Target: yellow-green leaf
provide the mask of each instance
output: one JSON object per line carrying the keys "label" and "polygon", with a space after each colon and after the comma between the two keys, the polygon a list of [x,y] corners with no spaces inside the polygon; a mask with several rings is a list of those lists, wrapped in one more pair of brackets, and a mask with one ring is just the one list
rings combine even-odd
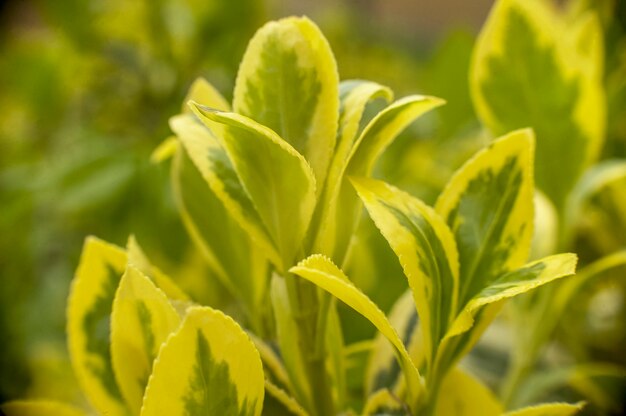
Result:
{"label": "yellow-green leaf", "polygon": [[525,293],[560,278],[573,275],[576,267],[577,259],[576,254],[566,253],[551,256],[529,263],[523,267],[503,275],[484,288],[468,302],[458,317],[448,336],[457,335],[469,329],[474,324],[474,316],[483,306]]}
{"label": "yellow-green leaf", "polygon": [[533,230],[533,200],[532,159],[534,142],[532,130],[519,130],[495,141],[477,154],[461,168],[449,182],[436,203],[436,210],[453,231],[459,253],[460,273],[459,309],[464,307],[467,302],[500,275],[523,265],[528,258]]}
{"label": "yellow-green leaf", "polygon": [[499,0],[495,5],[477,41],[472,60],[470,75],[470,86],[477,113],[487,127],[497,136],[518,128],[533,127],[537,133],[536,175],[538,186],[551,198],[560,213],[567,196],[583,171],[599,154],[604,138],[606,111],[606,101],[602,79],[603,51],[601,26],[587,16],[579,22],[571,22],[564,16],[559,16],[549,3],[541,0]]}
{"label": "yellow-green leaf", "polygon": [[[252,240],[273,263],[280,264],[280,258],[262,221],[239,178],[229,157],[217,138],[204,126],[191,115],[183,115],[170,118],[170,126],[177,135],[193,163],[209,186],[214,195],[224,206],[225,211],[247,232]],[[207,258],[214,257],[210,262],[216,269],[219,260],[216,254],[209,252],[206,248],[202,250]],[[182,190],[174,188],[180,202]],[[174,175],[181,175],[180,169],[186,168],[184,164]],[[184,172],[188,174],[194,173],[188,169]],[[212,198],[205,195],[201,198]],[[196,183],[195,187],[201,186]]]}
{"label": "yellow-green leaf", "polygon": [[282,263],[278,264],[279,269],[294,262],[309,225],[316,201],[315,190],[316,184],[314,175],[305,158],[272,130],[244,116],[234,113],[227,113],[192,104],[195,113],[215,134],[221,140],[246,191],[250,197],[272,240],[281,257]]}
{"label": "yellow-green leaf", "polygon": [[411,414],[410,410],[406,406],[406,404],[401,402],[389,389],[382,389],[371,394],[368,398],[362,413],[366,416],[377,416],[381,415],[390,416],[407,416]]}
{"label": "yellow-green leaf", "polygon": [[179,329],[172,335],[162,347],[153,367],[153,371],[147,387],[141,412],[141,416],[164,415],[203,415],[212,416],[235,415],[260,415],[263,406],[264,384],[262,364],[256,349],[241,327],[229,317],[218,311],[207,307],[191,307]]}
{"label": "yellow-green leaf", "polygon": [[355,141],[360,123],[367,104],[373,99],[382,98],[388,102],[392,99],[393,95],[390,89],[373,82],[357,80],[342,81],[339,88],[340,94],[340,111],[336,145],[322,197],[316,215],[316,219],[319,223],[319,230],[313,251],[332,255],[337,217],[337,198],[343,182],[343,177],[350,154]]}
{"label": "yellow-green leaf", "polygon": [[584,406],[583,402],[575,404],[561,403],[551,403],[528,407],[504,413],[504,416],[569,416],[577,414]]}
{"label": "yellow-green leaf", "polygon": [[417,403],[417,398],[422,394],[423,388],[422,381],[418,371],[409,356],[404,344],[381,310],[364,294],[355,287],[343,273],[326,257],[319,255],[313,255],[302,261],[296,266],[290,269],[291,272],[313,283],[338,298],[370,321],[393,345],[404,374],[406,378],[407,388],[412,404]]}
{"label": "yellow-green leaf", "polygon": [[110,350],[110,317],[115,293],[127,263],[127,257],[124,251],[120,248],[93,237],[88,237],[85,242],[79,265],[74,278],[68,302],[67,317],[68,347],[75,374],[83,391],[95,409],[101,413],[115,416],[129,414],[114,375]]}
{"label": "yellow-green leaf", "polygon": [[268,283],[267,262],[262,250],[258,250],[246,232],[228,211],[225,205],[211,189],[187,154],[181,149],[175,157],[172,167],[172,186],[175,199],[184,224],[192,239],[209,264],[214,273],[231,293],[241,300],[246,310],[248,319],[254,320],[267,292]]}
{"label": "yellow-green leaf", "polygon": [[183,103],[182,112],[191,112],[190,108],[185,104],[189,101],[192,100],[202,105],[217,109],[221,111],[229,111],[232,109],[226,100],[213,85],[203,78],[197,78],[192,84]]}
{"label": "yellow-green leaf", "polygon": [[452,233],[443,220],[434,210],[415,198],[381,181],[363,178],[353,178],[353,183],[371,217],[398,257],[410,286],[420,319],[421,330],[423,335],[427,364],[431,363],[435,349],[454,320],[454,313],[457,309],[459,280],[459,263],[456,245]]}
{"label": "yellow-green leaf", "polygon": [[423,114],[445,103],[445,101],[435,97],[413,95],[398,100],[390,105],[374,117],[367,125],[356,140],[340,175],[342,181],[340,189],[336,190],[336,210],[338,217],[334,219],[329,217],[323,221],[332,221],[330,224],[336,227],[333,257],[336,261],[342,261],[350,242],[352,235],[360,217],[360,209],[359,201],[347,180],[347,175],[358,176],[369,176],[377,160],[383,152],[403,130]]}
{"label": "yellow-green leaf", "polygon": [[491,391],[479,381],[473,377],[459,369],[453,369],[444,379],[439,393],[435,415],[442,415],[467,416],[499,416],[502,412],[502,406]]}
{"label": "yellow-green leaf", "polygon": [[307,159],[315,173],[315,177],[321,189],[335,144],[338,118],[338,75],[335,60],[327,41],[317,26],[305,17],[291,17],[268,23],[258,30],[250,42],[239,68],[234,94],[234,111],[250,118],[274,131]]}
{"label": "yellow-green leaf", "polygon": [[134,266],[129,264],[119,284],[113,304],[111,318],[111,353],[113,367],[118,385],[132,414],[139,414],[141,407],[145,388],[152,370],[152,366],[161,346],[172,332],[176,330],[180,322],[179,315],[163,292],[153,284],[151,280]]}
{"label": "yellow-green leaf", "polygon": [[84,411],[68,404],[51,401],[41,400],[18,400],[5,403],[0,406],[0,413],[7,416],[86,416],[87,412]]}

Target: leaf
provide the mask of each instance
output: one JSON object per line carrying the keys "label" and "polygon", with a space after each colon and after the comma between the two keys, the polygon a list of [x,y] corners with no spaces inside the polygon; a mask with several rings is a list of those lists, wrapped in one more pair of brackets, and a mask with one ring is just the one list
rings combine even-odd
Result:
{"label": "leaf", "polygon": [[317,26],[305,17],[291,17],[268,23],[258,30],[250,42],[240,65],[235,88],[233,106],[235,112],[252,119],[274,131],[308,160],[321,190],[335,145],[338,117],[338,75],[335,60],[327,41]]}
{"label": "leaf", "polygon": [[[225,150],[214,135],[191,115],[182,115],[170,118],[170,126],[177,135],[187,153],[215,196],[224,206],[225,211],[246,231],[252,240],[274,264],[280,264],[280,258],[262,221],[239,178]],[[216,268],[217,257],[211,263]],[[182,191],[178,189],[177,193],[179,198]],[[205,249],[203,254],[208,255]]]}
{"label": "leaf", "polygon": [[468,302],[457,318],[447,337],[451,337],[463,333],[474,325],[474,317],[484,306],[525,293],[560,278],[573,275],[576,267],[577,259],[576,254],[566,253],[550,256],[530,263],[521,268],[505,274],[500,277],[483,289]]}
{"label": "leaf", "polygon": [[184,224],[192,239],[209,264],[215,274],[230,292],[243,302],[249,319],[253,320],[259,306],[264,300],[268,285],[267,262],[262,250],[258,250],[246,232],[228,211],[226,207],[209,186],[187,154],[182,149],[177,153],[172,166],[172,180],[174,197]]}
{"label": "leaf", "polygon": [[478,153],[456,172],[438,199],[435,208],[448,225],[454,234],[459,254],[460,271],[459,308],[463,307],[473,297],[500,275],[523,265],[529,253],[533,229],[533,193],[532,170],[533,135],[531,130],[519,130],[503,137]]}
{"label": "leaf", "polygon": [[347,181],[348,176],[369,176],[377,160],[383,152],[401,132],[420,116],[445,103],[445,101],[435,97],[413,95],[397,100],[375,116],[368,124],[358,137],[353,146],[344,169],[340,176],[343,180],[341,187],[337,192],[337,209],[338,217],[335,221],[337,229],[335,238],[336,240],[333,257],[338,261],[342,261],[360,216],[360,209],[359,200],[355,195],[353,190]]}
{"label": "leaf", "polygon": [[308,416],[308,413],[290,396],[283,390],[266,380],[265,383],[265,390],[266,394],[262,414],[265,416],[284,416],[288,415],[303,416]]}
{"label": "leaf", "polygon": [[423,388],[421,378],[417,369],[410,358],[402,341],[381,310],[364,294],[355,287],[342,272],[326,257],[319,255],[311,255],[289,271],[315,284],[348,305],[371,322],[389,341],[395,348],[396,355],[401,366],[406,379],[408,393],[413,404],[417,402],[417,398],[422,394]]}
{"label": "leaf", "polygon": [[240,326],[229,317],[218,311],[207,307],[191,307],[179,329],[163,345],[155,362],[145,395],[141,415],[145,416],[158,415],[260,415],[263,406],[264,390],[263,370],[259,355],[252,343]]}
{"label": "leaf", "polygon": [[236,113],[225,113],[192,104],[195,113],[216,135],[222,142],[230,157],[243,186],[250,197],[272,240],[281,257],[282,262],[277,265],[279,269],[294,262],[296,254],[300,248],[312,216],[316,201],[315,190],[315,178],[306,160],[297,151],[270,129]]}
{"label": "leaf", "polygon": [[459,263],[456,245],[452,234],[442,219],[434,210],[415,198],[383,182],[364,178],[353,178],[352,182],[371,217],[399,259],[410,286],[420,319],[421,324],[427,363],[431,363],[436,348],[455,318],[454,313],[457,309],[459,278]]}
{"label": "leaf", "polygon": [[180,322],[180,317],[163,292],[153,284],[151,280],[132,265],[129,265],[121,279],[113,303],[111,318],[111,355],[113,367],[119,388],[132,414],[139,414],[141,407],[145,388],[152,370],[152,366],[161,346],[170,334],[176,330]]}
{"label": "leaf", "polygon": [[606,110],[605,96],[601,78],[603,59],[601,30],[599,25],[588,22],[573,24],[557,14],[545,2],[538,0],[501,0],[496,3],[477,41],[472,60],[470,75],[470,87],[476,110],[483,123],[497,136],[515,129],[532,126],[537,135],[537,151],[535,160],[537,184],[548,195],[561,213],[566,197],[586,167],[598,157],[604,137]]}
{"label": "leaf", "polygon": [[[400,374],[400,368],[397,361],[394,356],[394,349],[380,332],[375,337],[367,368],[365,384],[366,390],[370,394],[381,389],[394,387]],[[410,346],[415,338],[418,331],[418,318],[411,290],[407,290],[398,299],[393,306],[388,316],[391,325],[396,330],[405,346],[410,353]]]}
{"label": "leaf", "polygon": [[576,404],[560,403],[551,403],[528,407],[504,413],[503,416],[568,416],[577,414],[584,407],[584,403],[582,402]]}
{"label": "leaf", "polygon": [[351,150],[354,144],[360,123],[367,104],[372,100],[380,97],[387,101],[391,100],[393,95],[390,89],[373,82],[357,80],[342,81],[339,87],[340,94],[339,125],[337,135],[337,141],[323,193],[316,218],[319,223],[317,239],[313,248],[314,252],[331,254],[333,249],[335,230],[337,218],[337,198],[343,182],[343,177]]}
{"label": "leaf", "polygon": [[438,398],[435,414],[440,415],[471,416],[498,416],[502,414],[502,406],[491,391],[479,381],[473,377],[458,369],[454,369],[444,378]]}
{"label": "leaf", "polygon": [[551,201],[540,191],[535,190],[534,201],[534,232],[532,238],[530,254],[530,259],[537,259],[548,255],[557,251],[558,231],[559,219],[555,208]]}
{"label": "leaf", "polygon": [[43,400],[17,400],[4,403],[0,406],[0,412],[6,416],[86,416],[87,412],[65,403]]}
{"label": "leaf", "polygon": [[81,388],[95,409],[101,413],[111,415],[129,415],[114,375],[110,351],[110,318],[114,296],[127,262],[127,257],[122,249],[93,237],[88,237],[85,242],[79,263],[68,300],[67,318],[68,346],[72,365]]}
{"label": "leaf", "polygon": [[217,109],[221,111],[231,111],[231,108],[229,104],[226,100],[213,85],[203,78],[197,78],[191,85],[183,103],[184,103],[182,110],[184,112],[190,112],[190,110],[186,103],[192,100],[202,105]]}
{"label": "leaf", "polygon": [[166,275],[156,267],[152,265],[144,253],[133,235],[131,235],[127,243],[127,250],[128,262],[138,269],[142,273],[151,279],[154,284],[167,295],[168,299],[186,302],[190,301],[189,297]]}

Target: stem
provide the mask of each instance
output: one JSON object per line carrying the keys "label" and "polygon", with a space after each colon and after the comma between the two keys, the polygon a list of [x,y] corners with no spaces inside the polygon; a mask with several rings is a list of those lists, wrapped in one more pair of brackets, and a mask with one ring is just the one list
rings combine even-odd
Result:
{"label": "stem", "polygon": [[[299,353],[304,364],[311,390],[311,413],[316,416],[323,416],[335,414],[330,380],[326,371],[325,360],[325,331],[318,332],[318,324],[326,319],[320,315],[328,312],[328,308],[320,308],[317,289],[314,285],[302,279],[297,278],[292,275],[285,276],[288,290],[289,299],[297,329]],[[322,330],[326,325],[321,325]]]}
{"label": "stem", "polygon": [[502,402],[505,408],[509,408],[515,399],[515,394],[520,385],[530,372],[532,368],[532,366],[528,360],[520,358],[521,359],[514,359],[510,368],[503,382],[500,394]]}

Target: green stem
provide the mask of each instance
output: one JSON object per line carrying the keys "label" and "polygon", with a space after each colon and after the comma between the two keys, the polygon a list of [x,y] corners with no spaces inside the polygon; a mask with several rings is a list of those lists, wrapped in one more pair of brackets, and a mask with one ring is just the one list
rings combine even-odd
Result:
{"label": "green stem", "polygon": [[[316,416],[322,416],[335,414],[331,390],[331,384],[325,366],[325,345],[323,341],[325,335],[325,331],[319,333],[318,328],[321,319],[325,319],[321,315],[328,312],[328,308],[320,308],[317,289],[313,284],[289,274],[286,279],[291,306],[298,333],[298,347],[311,389],[311,413]],[[325,329],[325,324],[319,327]]]}
{"label": "green stem", "polygon": [[503,382],[500,395],[504,407],[509,409],[514,402],[516,393],[519,387],[529,374],[532,368],[530,360],[523,358],[514,358]]}

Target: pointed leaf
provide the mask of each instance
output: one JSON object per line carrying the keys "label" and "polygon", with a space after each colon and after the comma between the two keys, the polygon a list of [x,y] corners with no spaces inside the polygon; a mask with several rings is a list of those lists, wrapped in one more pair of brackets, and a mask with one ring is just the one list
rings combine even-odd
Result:
{"label": "pointed leaf", "polygon": [[111,352],[113,368],[120,390],[130,409],[132,414],[139,414],[141,407],[145,388],[152,370],[152,366],[161,346],[170,334],[176,330],[180,322],[179,315],[162,291],[154,285],[150,279],[130,264],[120,281],[113,304],[111,318]]}
{"label": "pointed leaf", "polygon": [[249,44],[240,66],[234,93],[234,111],[252,119],[274,131],[307,159],[311,165],[321,189],[335,144],[338,115],[338,75],[335,61],[330,46],[317,26],[305,17],[290,17],[266,24],[254,36]]}
{"label": "pointed leaf", "polygon": [[577,414],[584,406],[583,402],[575,404],[561,403],[551,403],[528,407],[504,413],[503,416],[569,416]]}
{"label": "pointed leaf", "polygon": [[[262,221],[232,165],[231,160],[217,138],[191,115],[182,115],[170,119],[170,126],[177,135],[184,147],[188,155],[218,200],[223,204],[226,211],[249,235],[256,245],[276,264],[280,264],[280,258]],[[178,198],[183,191],[179,189]],[[217,257],[212,263],[215,267]]]}
{"label": "pointed leaf", "polygon": [[335,238],[334,257],[337,261],[342,261],[351,239],[352,235],[360,217],[360,208],[359,201],[347,180],[347,175],[360,176],[369,176],[377,160],[383,152],[403,130],[423,114],[445,103],[446,102],[436,97],[420,96],[415,95],[403,98],[393,103],[378,114],[367,125],[354,144],[344,169],[340,176],[342,178],[341,189],[337,190],[336,210],[338,215],[337,219],[329,218],[328,221],[335,221],[337,229]]}
{"label": "pointed leaf", "polygon": [[210,265],[212,270],[230,292],[242,301],[248,313],[248,317],[252,319],[267,292],[268,281],[267,262],[261,250],[258,250],[246,232],[228,211],[226,207],[209,186],[187,154],[181,149],[175,157],[172,167],[172,180],[174,197],[184,224],[192,239]]}
{"label": "pointed leaf", "polygon": [[503,275],[497,279],[490,285],[485,288],[470,300],[459,315],[448,336],[458,335],[473,326],[473,317],[482,307],[535,289],[560,278],[573,275],[576,267],[577,259],[576,254],[566,253],[551,256],[532,262],[521,268]]}
{"label": "pointed leaf", "polygon": [[221,140],[231,159],[236,171],[280,254],[284,265],[288,265],[295,261],[295,256],[301,245],[309,224],[315,205],[315,178],[307,162],[297,151],[270,129],[236,113],[225,113],[192,104],[195,113],[216,135]]}
{"label": "pointed leaf", "polygon": [[5,403],[0,406],[0,413],[6,416],[86,416],[87,412],[84,411],[68,404],[50,401],[38,400],[18,400]]}
{"label": "pointed leaf", "polygon": [[585,168],[599,155],[605,130],[606,100],[601,78],[603,59],[601,26],[588,21],[573,24],[542,0],[500,0],[495,5],[477,41],[472,60],[470,75],[470,85],[473,99],[478,115],[495,136],[515,129],[531,126],[537,134],[536,175],[538,185],[551,199],[560,213],[568,194]]}
{"label": "pointed leaf", "polygon": [[80,262],[73,281],[68,301],[67,318],[68,346],[73,368],[81,388],[95,409],[103,414],[114,415],[127,415],[128,412],[114,375],[110,351],[110,317],[115,293],[122,275],[126,267],[127,257],[124,251],[120,248],[93,237],[88,237],[85,242]]}
{"label": "pointed leaf", "polygon": [[221,111],[229,111],[232,109],[226,100],[213,85],[203,78],[197,78],[191,85],[184,101],[183,102],[183,112],[191,112],[190,108],[185,104],[189,101],[192,100],[202,105],[217,109]]}
{"label": "pointed leaf", "polygon": [[340,107],[339,126],[336,145],[322,197],[322,201],[317,208],[321,211],[316,214],[316,218],[319,223],[319,230],[313,252],[332,254],[337,216],[337,198],[343,182],[343,176],[357,133],[366,105],[372,100],[378,98],[384,98],[387,102],[391,100],[393,95],[390,89],[373,82],[357,80],[340,82]]}
{"label": "pointed leaf", "polygon": [[302,261],[296,266],[290,269],[291,272],[317,285],[342,301],[366,318],[385,336],[394,347],[405,376],[409,394],[411,398],[411,403],[416,403],[417,398],[421,395],[423,388],[419,372],[411,360],[402,341],[381,310],[364,294],[355,287],[342,272],[326,257],[319,255],[313,255]]}
{"label": "pointed leaf", "polygon": [[432,362],[434,350],[452,323],[458,300],[459,272],[458,255],[454,238],[448,227],[434,210],[415,198],[383,182],[364,178],[353,178],[353,184],[371,217],[398,257],[410,286],[420,319],[426,354],[427,363]]}
{"label": "pointed leaf", "polygon": [[460,169],[450,181],[438,199],[436,209],[453,231],[459,252],[460,268],[460,290],[459,307],[461,308],[474,296],[501,274],[522,266],[528,257],[533,229],[533,192],[532,169],[533,136],[531,130],[521,130],[512,133],[494,142],[488,147],[477,154]]}
{"label": "pointed leaf", "polygon": [[220,312],[207,307],[191,307],[177,332],[171,335],[160,351],[147,387],[141,412],[141,416],[164,415],[208,415],[212,416],[231,415],[260,415],[263,406],[264,390],[263,370],[259,355],[254,346],[241,327],[229,317]]}

